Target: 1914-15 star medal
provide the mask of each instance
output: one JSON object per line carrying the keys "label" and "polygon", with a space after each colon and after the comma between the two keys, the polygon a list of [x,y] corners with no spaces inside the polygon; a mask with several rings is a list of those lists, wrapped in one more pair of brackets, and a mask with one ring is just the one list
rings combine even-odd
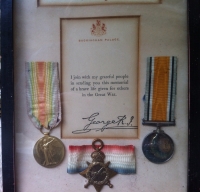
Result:
{"label": "1914-15 star medal", "polygon": [[[79,174],[88,179],[87,183],[83,186],[86,188],[90,185],[93,185],[95,188],[97,192],[100,192],[102,188],[104,185],[108,185],[111,188],[114,186],[111,184],[110,179],[116,175],[117,173],[109,168],[108,165],[109,167],[110,162],[104,163],[105,156],[103,152],[99,151],[103,148],[103,144],[102,140],[98,139],[97,139],[93,141],[92,145],[95,150],[91,155],[92,159],[92,163],[87,162],[88,166],[88,168]],[[95,144],[96,142],[100,142],[101,143],[100,147],[96,147]]]}

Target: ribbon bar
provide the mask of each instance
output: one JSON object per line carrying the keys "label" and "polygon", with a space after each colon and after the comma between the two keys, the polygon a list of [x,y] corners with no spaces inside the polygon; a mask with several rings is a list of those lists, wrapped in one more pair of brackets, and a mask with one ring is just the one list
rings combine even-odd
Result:
{"label": "ribbon bar", "polygon": [[[101,151],[106,155],[105,162],[111,161],[110,162],[109,168],[115,171],[119,174],[125,174],[123,175],[130,174],[134,174],[136,173],[135,162],[135,149],[133,145],[122,146],[114,145],[104,145],[103,149]],[[86,169],[88,166],[85,161],[91,162],[92,161],[91,154],[94,150],[91,145],[84,145],[82,146],[69,146],[68,160],[67,171],[70,174],[78,173]]]}
{"label": "ribbon bar", "polygon": [[35,127],[39,129],[43,127],[51,129],[57,126],[61,120],[61,112],[60,95],[59,84],[58,67],[58,63],[52,62],[26,62],[25,68],[26,70],[26,90],[27,106],[28,114]]}
{"label": "ribbon bar", "polygon": [[174,115],[175,109],[176,82],[177,74],[177,58],[175,57],[149,57],[147,61],[147,77],[146,84],[145,99],[144,122],[152,121],[155,122],[160,122],[162,125],[162,122],[174,122],[171,124],[175,124],[175,119]]}

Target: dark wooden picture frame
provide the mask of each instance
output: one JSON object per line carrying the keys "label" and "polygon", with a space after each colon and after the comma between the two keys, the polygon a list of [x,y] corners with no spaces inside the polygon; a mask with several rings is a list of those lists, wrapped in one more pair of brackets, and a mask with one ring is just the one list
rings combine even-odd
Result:
{"label": "dark wooden picture frame", "polygon": [[[1,88],[2,105],[2,143],[3,187],[3,192],[12,192],[16,191],[15,172],[15,159],[14,116],[14,65],[13,34],[13,4],[18,2],[14,2],[11,0],[1,0],[1,54],[2,58],[1,61],[2,67],[1,80],[2,84]],[[200,131],[199,127],[200,121],[200,74],[200,11],[200,4],[199,0],[188,1],[188,43],[189,59],[188,63],[189,73],[189,87],[188,100],[189,110],[188,123],[189,121],[188,132],[189,141],[188,143],[189,147],[188,158],[188,192],[194,192],[199,191],[200,187],[200,151],[198,148],[200,144]]]}
{"label": "dark wooden picture frame", "polygon": [[12,14],[13,6],[13,0],[2,0],[1,3],[1,41],[2,69],[1,78],[2,84],[1,91],[2,89],[1,97],[3,101],[2,106],[2,113],[3,111],[2,120],[2,159],[3,187],[3,191],[11,192],[15,190],[15,175],[14,152],[14,142],[15,144],[14,135],[14,63],[13,40],[13,12]]}

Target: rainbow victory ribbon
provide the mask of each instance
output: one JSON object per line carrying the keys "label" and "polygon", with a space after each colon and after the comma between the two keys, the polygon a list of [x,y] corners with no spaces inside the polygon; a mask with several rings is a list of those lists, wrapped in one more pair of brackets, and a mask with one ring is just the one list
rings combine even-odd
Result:
{"label": "rainbow victory ribbon", "polygon": [[57,126],[61,120],[61,108],[60,97],[59,84],[58,67],[58,63],[52,62],[26,62],[25,66],[26,74],[26,91],[27,105],[28,115],[36,128],[40,129],[44,127],[44,128],[51,129]]}

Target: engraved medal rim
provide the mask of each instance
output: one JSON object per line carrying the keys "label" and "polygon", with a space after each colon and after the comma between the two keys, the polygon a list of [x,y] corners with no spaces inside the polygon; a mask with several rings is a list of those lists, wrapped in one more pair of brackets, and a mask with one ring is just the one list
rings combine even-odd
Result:
{"label": "engraved medal rim", "polygon": [[[54,136],[46,135],[45,134],[42,138],[38,139],[33,148],[33,155],[36,162],[41,166],[47,168],[54,168],[60,165],[64,159],[65,158],[66,150],[65,152],[65,147],[62,141],[58,138]],[[36,147],[40,141],[44,138],[46,137],[49,137],[54,138],[62,145],[63,149],[63,156],[60,160],[59,162],[54,165],[48,166],[46,166],[38,162],[37,158],[35,154]]]}
{"label": "engraved medal rim", "polygon": [[[145,136],[144,140],[143,138],[142,146],[142,150],[145,157],[151,162],[157,164],[162,164],[167,162],[173,157],[175,150],[175,146],[173,141],[171,137],[163,131],[161,133],[157,132],[156,131],[155,129],[154,131]],[[151,135],[155,135],[153,134],[163,135],[168,138],[169,138],[170,141],[172,146],[172,150],[173,150],[170,156],[166,159],[162,161],[156,162],[158,161],[153,161],[147,154],[147,152],[146,154],[144,150],[144,146],[146,139]],[[161,160],[158,158],[157,158],[157,159]]]}

